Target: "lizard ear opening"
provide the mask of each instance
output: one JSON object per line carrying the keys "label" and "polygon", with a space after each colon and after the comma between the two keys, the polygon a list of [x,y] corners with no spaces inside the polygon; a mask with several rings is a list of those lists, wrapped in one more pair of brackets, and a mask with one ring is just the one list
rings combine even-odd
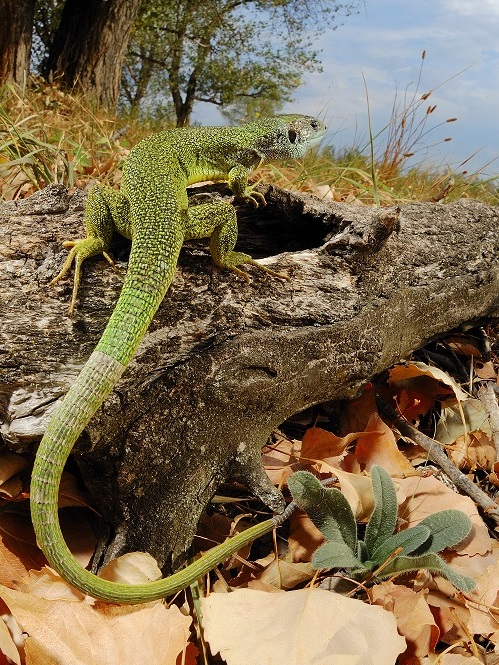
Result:
{"label": "lizard ear opening", "polygon": [[296,130],[290,129],[288,131],[288,136],[290,143],[294,144],[296,140],[297,136]]}

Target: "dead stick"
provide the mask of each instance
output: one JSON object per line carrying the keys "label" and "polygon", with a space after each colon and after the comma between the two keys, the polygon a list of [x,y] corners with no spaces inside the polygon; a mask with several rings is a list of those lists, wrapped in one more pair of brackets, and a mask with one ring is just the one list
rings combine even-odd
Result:
{"label": "dead stick", "polygon": [[489,422],[492,430],[493,440],[496,451],[496,460],[499,460],[499,406],[492,382],[486,381],[479,389],[477,395],[478,398],[482,403],[489,416]]}
{"label": "dead stick", "polygon": [[376,401],[380,414],[386,417],[402,436],[409,438],[423,448],[434,463],[438,465],[459,490],[470,497],[495,523],[499,526],[499,506],[484,492],[454,465],[447,456],[440,443],[423,434],[411,425],[391,407],[378,397]]}

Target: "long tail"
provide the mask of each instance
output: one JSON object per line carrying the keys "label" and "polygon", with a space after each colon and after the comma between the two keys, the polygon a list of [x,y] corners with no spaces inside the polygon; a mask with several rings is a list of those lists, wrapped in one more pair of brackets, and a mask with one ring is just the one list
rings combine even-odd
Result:
{"label": "long tail", "polygon": [[147,245],[137,240],[133,244],[127,277],[117,304],[99,343],[48,425],[37,452],[32,475],[30,501],[32,518],[37,540],[47,559],[60,575],[80,590],[97,598],[118,603],[140,603],[167,596],[187,586],[245,544],[275,527],[274,520],[269,520],[253,527],[216,547],[187,568],[165,579],[140,585],[119,584],[103,580],[83,568],[74,558],[63,539],[58,518],[58,493],[63,467],[76,441],[88,422],[111,391],[128,364],[148,327],[171,282],[182,242],[182,237],[166,237],[154,243],[147,237]]}

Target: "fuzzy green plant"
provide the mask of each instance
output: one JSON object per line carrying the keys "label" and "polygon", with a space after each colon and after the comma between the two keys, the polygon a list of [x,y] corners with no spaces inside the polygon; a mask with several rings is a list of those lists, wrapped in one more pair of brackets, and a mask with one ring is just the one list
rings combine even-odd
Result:
{"label": "fuzzy green plant", "polygon": [[343,493],[336,489],[325,488],[313,474],[303,471],[296,472],[289,479],[288,484],[296,505],[307,513],[327,540],[315,551],[311,564],[317,569],[348,569],[353,578],[362,582],[372,579],[382,579],[395,575],[425,569],[435,572],[445,577],[456,587],[467,593],[476,586],[473,580],[454,571],[437,553],[462,541],[471,532],[472,524],[467,515],[459,510],[445,510],[426,517],[418,525],[395,533],[398,508],[394,484],[388,473],[381,466],[373,466],[371,470],[375,507],[366,528],[363,541],[359,538],[356,520],[351,508]]}

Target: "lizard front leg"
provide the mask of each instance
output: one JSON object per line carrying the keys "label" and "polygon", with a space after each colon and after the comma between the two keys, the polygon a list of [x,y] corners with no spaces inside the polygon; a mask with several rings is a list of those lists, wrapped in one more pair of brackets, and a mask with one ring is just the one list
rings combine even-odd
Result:
{"label": "lizard front leg", "polygon": [[253,185],[248,185],[248,176],[251,170],[240,164],[238,164],[229,171],[228,178],[228,183],[231,190],[234,194],[236,201],[240,201],[245,203],[250,202],[254,207],[258,207],[260,205],[265,206],[266,202],[265,197],[255,189],[259,183],[258,182]]}

